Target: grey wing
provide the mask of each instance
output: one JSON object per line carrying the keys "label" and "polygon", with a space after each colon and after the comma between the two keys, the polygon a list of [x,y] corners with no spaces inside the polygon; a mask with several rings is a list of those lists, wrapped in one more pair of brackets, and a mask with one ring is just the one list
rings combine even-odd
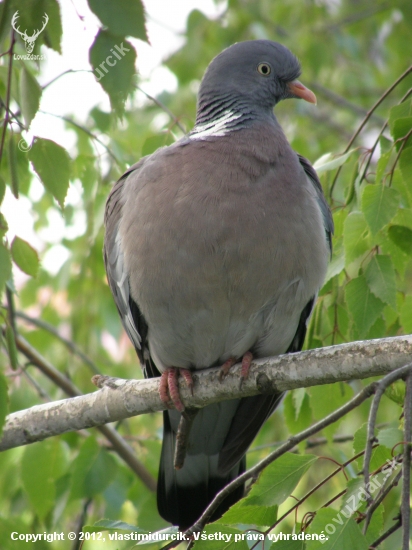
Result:
{"label": "grey wing", "polygon": [[326,234],[327,239],[331,253],[332,253],[332,236],[334,232],[334,224],[331,212],[329,206],[326,201],[324,196],[322,187],[319,180],[318,176],[315,170],[308,160],[304,157],[298,154],[299,160],[309,180],[313,185],[316,191],[317,195],[318,203],[322,213]]}
{"label": "grey wing", "polygon": [[133,300],[130,294],[129,277],[125,266],[124,255],[119,227],[124,203],[124,186],[129,175],[133,172],[137,172],[143,163],[141,160],[139,163],[131,167],[115,184],[106,203],[105,218],[105,225],[106,229],[104,245],[104,261],[109,285],[124,328],[135,348],[141,364],[144,369],[145,376],[159,376],[158,370],[153,369],[146,346],[147,324],[138,306]]}

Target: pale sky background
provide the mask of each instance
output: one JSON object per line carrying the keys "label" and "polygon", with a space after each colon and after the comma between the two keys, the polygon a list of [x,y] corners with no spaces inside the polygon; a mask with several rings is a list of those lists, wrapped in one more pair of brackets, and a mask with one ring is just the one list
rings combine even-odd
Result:
{"label": "pale sky background", "polygon": [[[167,68],[160,67],[161,61],[185,42],[181,35],[185,29],[187,16],[194,9],[199,9],[209,17],[218,17],[226,7],[224,1],[218,8],[212,0],[145,0],[144,4],[147,12],[147,29],[151,46],[139,40],[127,38],[134,44],[138,56],[137,65],[141,78],[140,84],[149,94],[154,95],[165,89],[172,92],[177,88],[176,78]],[[62,216],[56,209],[49,212],[49,226],[36,234],[33,229],[34,218],[30,208],[30,201],[22,195],[17,201],[8,190],[2,208],[9,225],[8,237],[10,242],[17,235],[26,240],[41,253],[45,242],[56,243],[45,255],[41,254],[42,266],[55,274],[68,257],[68,250],[59,244],[63,237],[72,239],[84,233],[86,219],[80,210],[70,227],[66,227]],[[91,70],[88,60],[88,51],[100,26],[99,21],[89,9],[86,0],[60,0],[63,25],[62,56],[42,45],[41,54],[47,58],[42,65],[40,84],[44,85],[66,70]],[[91,72],[67,74],[45,89],[41,99],[40,110],[59,115],[71,115],[80,123],[86,120],[88,112],[95,105],[106,111],[110,111],[110,101]],[[38,113],[32,123],[29,132],[23,135],[29,144],[34,135],[51,139],[71,151],[75,141],[75,133],[66,131],[63,121],[53,116]],[[75,205],[80,201],[81,187],[71,185],[65,203]],[[30,199],[39,199],[44,190],[36,175],[30,191]],[[16,286],[22,283],[28,278],[14,266]]]}

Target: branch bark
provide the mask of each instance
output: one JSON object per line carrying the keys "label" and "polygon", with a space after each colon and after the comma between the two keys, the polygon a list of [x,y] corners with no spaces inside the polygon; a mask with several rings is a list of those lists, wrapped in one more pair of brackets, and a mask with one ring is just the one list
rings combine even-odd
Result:
{"label": "branch bark", "polygon": [[[194,391],[192,396],[183,381],[180,386],[181,398],[186,407],[203,407],[211,403],[236,398],[282,391],[298,388],[384,375],[410,362],[412,357],[412,335],[344,344],[253,361],[248,378],[239,388],[240,365],[234,366],[222,383],[218,381],[219,367],[193,373]],[[13,413],[8,417],[0,444],[0,451],[27,444],[70,431],[99,426],[134,416],[163,410],[164,406],[159,397],[158,391],[159,379],[139,380],[107,379],[103,388],[93,393],[37,406]]]}

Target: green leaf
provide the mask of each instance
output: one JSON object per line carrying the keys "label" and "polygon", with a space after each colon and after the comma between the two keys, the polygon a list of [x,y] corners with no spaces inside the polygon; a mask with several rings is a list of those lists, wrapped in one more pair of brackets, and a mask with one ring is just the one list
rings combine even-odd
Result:
{"label": "green leaf", "polygon": [[360,212],[351,212],[346,219],[344,223],[344,227],[343,240],[345,252],[346,264],[347,266],[360,256],[370,249],[370,245],[368,237],[369,231],[364,215]]}
{"label": "green leaf", "polygon": [[90,9],[97,15],[103,24],[109,29],[111,33],[120,37],[131,36],[142,40],[148,42],[148,39],[145,26],[144,8],[141,0],[88,0]]}
{"label": "green leaf", "polygon": [[163,133],[147,138],[144,143],[142,149],[142,156],[148,155],[152,153],[158,149],[165,146],[170,145],[174,142],[173,135],[169,132],[163,132]]}
{"label": "green leaf", "polygon": [[[276,541],[270,546],[269,550],[305,550],[306,546],[304,540],[291,540],[292,535],[290,535],[290,540],[280,539],[277,540],[274,538],[271,539]],[[295,536],[301,535],[301,533],[296,533]],[[282,537],[286,535],[286,533],[282,533]],[[273,534],[271,535],[274,537],[277,535]],[[271,536],[269,534],[268,538]]]}
{"label": "green leaf", "polygon": [[384,508],[382,504],[374,511],[368,529],[365,535],[365,537],[369,545],[372,545],[373,542],[379,538],[383,531],[384,525]]}
{"label": "green leaf", "polygon": [[102,492],[110,483],[116,474],[116,463],[113,457],[106,451],[100,447],[93,437],[88,437],[81,447],[78,455],[72,465],[72,487],[70,499],[83,498],[91,498]]}
{"label": "green leaf", "polygon": [[396,245],[390,237],[390,226],[388,232],[388,238],[381,242],[380,247],[383,254],[390,256],[396,270],[399,276],[403,277],[408,264],[410,261],[410,256],[405,253],[400,247]]}
{"label": "green leaf", "polygon": [[8,230],[8,226],[7,222],[5,218],[1,212],[0,213],[0,243]]}
{"label": "green leaf", "polygon": [[235,504],[219,519],[219,523],[228,524],[228,525],[239,524],[265,526],[269,526],[276,522],[277,516],[278,506],[249,506],[244,504],[244,499]]}
{"label": "green leaf", "polygon": [[31,247],[31,245],[24,240],[16,236],[13,241],[11,247],[11,251],[12,257],[14,261],[23,272],[35,278],[37,275],[39,264],[39,260],[38,255],[35,249]]}
{"label": "green leaf", "polygon": [[23,484],[28,496],[30,502],[37,515],[42,519],[53,509],[56,503],[56,480],[66,472],[69,463],[64,444],[57,438],[53,438],[39,443],[35,443],[25,448],[21,464],[21,473]]}
{"label": "green leaf", "polygon": [[379,144],[381,152],[381,154],[385,154],[392,150],[393,146],[393,141],[383,135],[379,137]]}
{"label": "green leaf", "polygon": [[[412,116],[408,117],[398,118],[394,123],[391,129],[391,132],[394,139],[396,148],[399,150],[403,142],[402,138],[405,138],[407,134],[411,131],[412,127]],[[412,145],[412,140],[409,138],[407,143],[403,147],[407,147]]]}
{"label": "green leaf", "polygon": [[410,208],[399,208],[395,216],[392,221],[393,225],[397,225],[404,226],[412,230],[412,209]]}
{"label": "green leaf", "polygon": [[383,186],[384,185],[367,185],[364,189],[361,200],[362,210],[365,216],[365,218],[373,234],[375,234],[387,224],[389,223],[396,213],[399,203],[399,194],[395,189]]}
{"label": "green leaf", "polygon": [[412,295],[407,295],[402,306],[400,313],[400,321],[402,326],[405,333],[408,334],[412,333]]}
{"label": "green leaf", "polygon": [[0,297],[6,283],[11,275],[12,268],[11,257],[9,251],[0,243]]}
{"label": "green leaf", "polygon": [[324,284],[325,284],[331,279],[337,275],[342,272],[345,266],[345,256],[343,246],[342,248],[342,244],[338,249],[334,246],[333,256],[331,260],[328,265],[327,274],[326,273]]}
{"label": "green leaf", "polygon": [[[319,420],[323,418],[338,408],[350,399],[353,394],[353,390],[348,384],[342,383],[337,383],[312,387],[307,389],[311,397],[310,401],[314,419]],[[323,430],[325,435],[330,440],[335,433],[340,421],[337,421]]]}
{"label": "green leaf", "polygon": [[295,411],[295,419],[297,419],[301,411],[302,406],[304,399],[306,395],[306,389],[304,388],[299,388],[292,391],[292,397],[294,405]]}
{"label": "green leaf", "polygon": [[102,87],[109,96],[112,107],[117,113],[122,113],[126,99],[133,89],[133,79],[135,72],[135,67],[136,53],[134,48],[131,43],[118,37],[104,30],[100,30],[95,39],[89,53],[89,58],[96,78]]}
{"label": "green leaf", "polygon": [[316,161],[313,166],[318,174],[328,171],[333,170],[343,165],[347,160],[354,152],[359,149],[355,148],[344,154],[340,155],[333,155],[330,153],[325,154]]}
{"label": "green leaf", "polygon": [[[403,432],[399,428],[395,427],[384,428],[379,430],[377,436],[379,443],[380,444],[391,450],[400,442],[404,440]],[[402,452],[402,446],[396,446],[396,454]]]}
{"label": "green leaf", "polygon": [[307,550],[368,550],[369,545],[358,524],[351,518],[346,518],[344,514],[331,508],[322,508],[317,512],[315,517],[309,528],[309,533],[318,534],[324,533],[329,540],[321,540],[307,541],[306,546]]}
{"label": "green leaf", "polygon": [[399,164],[403,180],[405,184],[406,188],[404,191],[403,195],[406,195],[407,199],[412,196],[412,136],[408,139],[408,145],[411,145],[410,147],[404,148],[400,157]]}
{"label": "green leaf", "polygon": [[46,45],[50,48],[54,50],[58,53],[61,53],[62,24],[61,17],[60,8],[59,3],[55,0],[45,0],[44,11],[49,15],[49,20],[44,32],[43,38]]}
{"label": "green leaf", "polygon": [[368,265],[365,272],[365,277],[369,287],[373,294],[387,304],[391,306],[396,310],[397,306],[396,301],[396,287],[395,272],[391,258],[389,256],[379,255],[374,255]]}
{"label": "green leaf", "polygon": [[412,114],[412,99],[408,99],[402,103],[391,108],[389,112],[389,126],[392,136],[394,136],[394,128],[395,124],[398,119],[407,117]]}
{"label": "green leaf", "polygon": [[412,230],[407,227],[398,225],[391,225],[388,230],[388,235],[392,242],[400,248],[404,252],[409,255],[412,255]]}
{"label": "green leaf", "polygon": [[[391,452],[385,447],[380,445],[373,450],[370,462],[369,471],[372,472],[380,467],[386,460],[391,458]],[[353,448],[354,454],[357,454],[365,450],[367,437],[367,430],[368,426],[366,422],[354,433]],[[362,456],[357,459],[359,470],[363,470],[363,465],[364,457]],[[374,434],[376,436],[376,428]]]}
{"label": "green leaf", "polygon": [[359,276],[348,283],[345,288],[345,297],[349,312],[359,333],[359,337],[364,337],[380,315],[384,307],[384,303],[372,293],[368,285],[364,276]]}
{"label": "green leaf", "polygon": [[[194,543],[193,550],[250,550],[246,540],[258,540],[260,538],[254,539],[252,535],[258,535],[258,533],[245,533],[241,530],[235,529],[219,523],[213,523],[206,526],[199,534],[199,539]],[[249,534],[251,536],[247,538]]]}
{"label": "green leaf", "polygon": [[379,159],[377,163],[376,174],[376,178],[375,183],[378,184],[382,184],[382,179],[384,175],[386,172],[386,168],[390,159],[392,155],[392,154],[391,150],[390,152],[382,154]]}
{"label": "green leaf", "polygon": [[305,391],[302,402],[298,412],[293,395],[296,390],[288,393],[284,401],[284,411],[287,427],[290,433],[295,434],[310,426],[312,419],[312,412],[310,406],[310,399],[308,393]]}
{"label": "green leaf", "polygon": [[21,108],[27,129],[29,127],[39,108],[42,91],[41,87],[31,73],[27,70],[26,66],[23,66],[20,79],[20,96]]}
{"label": "green leaf", "polygon": [[[98,521],[92,526],[84,526],[83,530],[90,532],[99,532],[105,530],[114,530],[141,533],[148,533],[148,531],[146,530],[130,524],[119,520],[113,520],[103,519]],[[178,532],[178,527],[173,527],[170,531],[174,533]]]}
{"label": "green leaf", "polygon": [[3,428],[8,411],[9,405],[7,380],[3,373],[0,371],[0,440],[3,432]]}
{"label": "green leaf", "polygon": [[385,390],[385,395],[395,403],[401,407],[403,407],[405,399],[405,394],[406,392],[405,387],[405,383],[401,380],[394,383]]}
{"label": "green leaf", "polygon": [[243,501],[245,506],[255,505],[258,506],[273,506],[281,503],[288,498],[304,474],[309,468],[319,457],[311,455],[298,455],[290,453],[286,453],[265,469],[260,475],[247,497]]}
{"label": "green leaf", "polygon": [[112,122],[112,118],[111,114],[101,110],[97,107],[95,107],[89,112],[99,130],[105,133],[109,132]]}
{"label": "green leaf", "polygon": [[34,143],[28,154],[34,169],[40,178],[45,187],[56,199],[61,207],[63,207],[69,184],[70,168],[71,160],[66,150],[55,142],[51,140],[40,138],[35,138]]}

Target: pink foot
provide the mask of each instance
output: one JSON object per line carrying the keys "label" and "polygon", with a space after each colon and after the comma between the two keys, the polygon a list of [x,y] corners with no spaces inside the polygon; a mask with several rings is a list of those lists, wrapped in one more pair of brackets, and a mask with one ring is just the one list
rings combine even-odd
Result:
{"label": "pink foot", "polygon": [[192,394],[193,394],[193,381],[192,376],[189,370],[174,367],[170,367],[164,371],[161,376],[159,386],[159,393],[161,401],[166,404],[168,408],[171,408],[170,401],[171,401],[173,405],[179,412],[183,412],[185,408],[180,398],[178,382],[178,378],[179,372],[183,377]]}
{"label": "pink foot", "polygon": [[242,387],[244,381],[248,378],[249,374],[250,367],[253,359],[253,354],[249,351],[244,354],[244,355],[242,359],[241,371],[240,380],[240,387]]}
{"label": "pink foot", "polygon": [[236,363],[236,359],[232,357],[225,361],[225,363],[221,366],[218,378],[221,383],[228,374],[232,366]]}
{"label": "pink foot", "polygon": [[[243,355],[241,367],[240,382],[241,387],[243,383],[248,377],[250,368],[253,358],[253,354],[249,351]],[[236,358],[230,358],[221,366],[219,374],[219,381],[221,381],[226,377],[229,372],[231,368],[236,362]]]}

